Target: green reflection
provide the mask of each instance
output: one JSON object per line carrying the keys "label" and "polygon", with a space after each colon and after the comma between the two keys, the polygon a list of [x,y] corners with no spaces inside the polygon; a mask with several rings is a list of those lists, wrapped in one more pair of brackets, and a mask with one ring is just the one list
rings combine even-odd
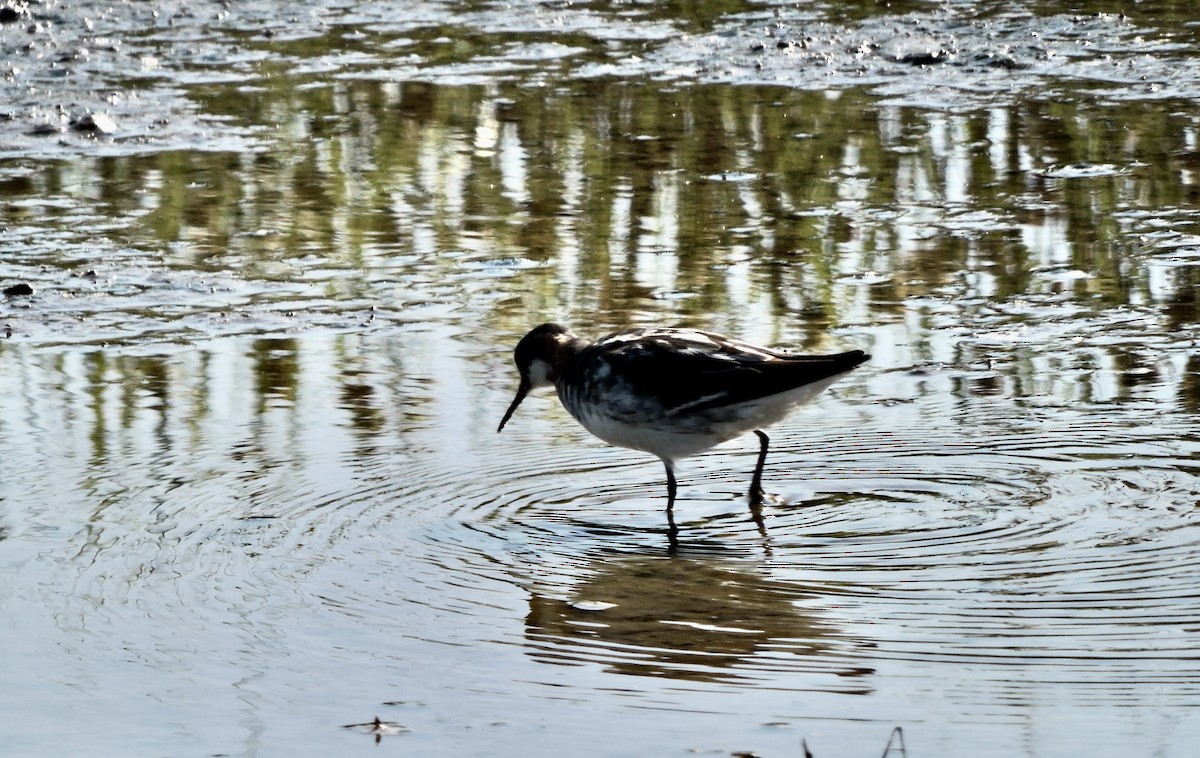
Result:
{"label": "green reflection", "polygon": [[[96,313],[111,319],[92,328],[134,342],[168,321],[168,333],[275,331],[280,312],[302,325],[389,328],[390,323],[446,318],[491,340],[550,317],[603,330],[633,321],[707,326],[813,351],[880,326],[901,325],[913,358],[947,360],[934,344],[952,327],[977,334],[1047,323],[1012,306],[1029,301],[1077,304],[1078,309],[1160,308],[1169,330],[1195,323],[1192,275],[1168,248],[1198,229],[1191,167],[1198,128],[1185,103],[1166,100],[1109,101],[1110,84],[1077,83],[1067,96],[1013,98],[951,112],[898,104],[860,87],[828,92],[591,77],[536,87],[515,74],[466,85],[388,79],[385,68],[330,76],[300,64],[349,51],[395,62],[448,36],[442,24],[399,33],[382,26],[355,35],[336,25],[319,35],[290,41],[232,29],[227,36],[268,54],[232,67],[245,77],[225,83],[219,77],[187,87],[198,109],[221,123],[253,128],[260,144],[244,153],[179,149],[67,161],[0,164],[0,212],[15,229],[0,255],[45,292],[81,304],[43,317],[76,325]],[[644,11],[698,25],[745,8],[737,4],[691,2]],[[485,33],[461,50],[460,64],[504,45]],[[35,331],[38,316],[6,303],[19,331]],[[288,384],[276,375],[260,388],[287,400]],[[840,13],[878,13],[876,5],[852,2]],[[530,31],[527,39],[584,42]],[[357,315],[373,305],[383,314],[378,322]]]}
{"label": "green reflection", "polygon": [[[831,98],[819,93],[719,87],[661,88],[596,82],[533,95],[512,87],[451,87],[357,83],[307,90],[300,101],[285,100],[288,90],[212,103],[241,106],[240,117],[252,123],[289,106],[301,109],[284,121],[302,126],[338,119],[348,128],[281,143],[269,158],[235,162],[209,153],[160,157],[156,207],[143,221],[159,244],[182,243],[196,254],[182,266],[217,259],[250,275],[296,275],[271,266],[279,260],[317,255],[323,265],[363,272],[385,251],[414,252],[426,263],[442,251],[462,250],[552,263],[566,250],[578,251],[571,286],[587,285],[590,296],[576,307],[600,307],[613,324],[667,296],[685,322],[740,307],[728,272],[748,258],[750,295],[763,298],[776,318],[798,313],[825,327],[837,323],[835,288],[849,251],[866,267],[893,274],[873,290],[875,308],[892,309],[901,298],[951,284],[973,256],[985,258],[1000,298],[1039,289],[1029,271],[1049,263],[1073,267],[1094,277],[1071,286],[1082,295],[1101,294],[1111,305],[1129,302],[1129,288],[1120,265],[1132,251],[1116,212],[1182,200],[1178,160],[1187,135],[1171,106],[1022,103],[1002,110],[946,119],[909,109],[879,106],[861,92]],[[1114,160],[1138,166],[1116,175],[1066,180],[1030,172],[1014,164],[1017,150],[1034,154],[1036,169]],[[933,235],[944,222],[947,194],[957,195],[950,209],[993,208],[996,228],[910,241],[912,233]],[[521,274],[532,309],[550,309],[564,282],[555,266]],[[904,205],[935,215],[929,227],[913,230]],[[951,150],[931,143],[949,128],[961,142]],[[103,194],[128,195],[128,187],[116,185]]]}
{"label": "green reflection", "polygon": [[259,400],[258,412],[262,413],[271,399],[281,401],[290,406],[296,402],[300,377],[297,340],[291,339],[265,339],[254,341],[249,348],[254,361],[254,373],[257,390],[255,395]]}

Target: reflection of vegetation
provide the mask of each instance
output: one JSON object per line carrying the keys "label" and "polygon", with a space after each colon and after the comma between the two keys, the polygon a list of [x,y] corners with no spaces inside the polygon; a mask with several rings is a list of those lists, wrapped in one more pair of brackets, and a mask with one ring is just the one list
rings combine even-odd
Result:
{"label": "reflection of vegetation", "polygon": [[1069,2],[1041,2],[1029,4],[1029,10],[1040,15],[1061,14],[1112,14],[1117,13],[1130,18],[1138,25],[1148,25],[1170,31],[1184,31],[1194,24],[1196,7],[1193,0],[1143,0],[1132,4],[1115,6],[1106,0],[1073,0]]}
{"label": "reflection of vegetation", "polygon": [[[521,275],[526,311],[599,310],[607,323],[623,322],[634,309],[674,307],[677,321],[705,321],[714,313],[736,312],[745,297],[765,303],[776,318],[802,318],[819,327],[839,322],[837,280],[864,267],[890,275],[872,289],[874,308],[893,309],[906,297],[958,286],[960,272],[978,267],[994,285],[991,296],[1009,297],[1042,287],[1031,272],[1048,265],[1073,268],[1092,276],[1070,285],[1082,296],[1102,295],[1109,304],[1126,304],[1143,285],[1129,282],[1130,235],[1118,223],[1116,211],[1185,201],[1187,190],[1179,182],[1187,132],[1169,104],[1091,105],[1029,101],[1007,109],[948,117],[876,105],[862,93],[825,94],[726,87],[658,88],[595,82],[535,95],[520,89],[353,82],[297,91],[299,82],[277,74],[267,89],[234,99],[215,86],[199,93],[206,107],[248,123],[280,123],[283,131],[269,156],[235,162],[220,154],[182,154],[120,159],[135,168],[108,173],[122,179],[103,196],[128,197],[128,185],[158,187],[142,247],[172,243],[193,254],[179,266],[232,266],[252,276],[294,276],[276,263],[317,258],[320,266],[368,273],[381,254],[417,254],[423,266],[454,250],[550,262],[573,250],[573,265],[534,269]],[[1045,169],[1098,162],[1137,168],[1090,178],[1057,178]],[[997,222],[956,230],[953,216],[975,208],[991,210]],[[462,262],[456,257],[438,267],[451,271]]]}
{"label": "reflection of vegetation", "polygon": [[526,623],[531,655],[550,663],[601,661],[613,672],[706,681],[737,678],[747,672],[738,670],[755,660],[766,651],[777,665],[786,665],[790,657],[801,657],[809,667],[826,658],[831,673],[855,677],[870,673],[869,669],[847,669],[842,659],[830,655],[830,648],[837,645],[837,632],[821,620],[806,615],[797,604],[808,597],[802,590],[724,562],[679,558],[611,559],[605,559],[598,573],[576,588],[571,602],[532,595]]}
{"label": "reflection of vegetation", "polygon": [[288,405],[293,405],[297,398],[297,389],[300,379],[299,373],[298,346],[295,339],[264,339],[255,341],[250,348],[255,358],[255,372],[257,387],[256,396],[259,400],[260,406],[258,410],[260,414],[264,411],[264,404],[271,400],[282,400]]}
{"label": "reflection of vegetation", "polygon": [[[500,81],[474,87],[301,76],[286,57],[257,61],[258,87],[209,83],[191,90],[202,111],[240,125],[264,128],[268,149],[248,155],[180,151],[99,159],[79,165],[52,164],[0,183],[0,220],[29,223],[17,200],[81,192],[104,214],[128,220],[127,242],[189,276],[216,272],[240,278],[323,284],[323,304],[367,300],[401,313],[416,301],[471,302],[464,318],[517,334],[543,315],[590,323],[589,333],[640,318],[739,330],[752,323],[777,341],[819,350],[829,330],[849,323],[906,324],[917,356],[931,357],[923,343],[937,324],[912,303],[920,297],[952,305],[956,327],[993,328],[989,304],[1029,297],[1074,299],[1083,309],[1161,303],[1173,328],[1196,321],[1192,275],[1181,270],[1152,287],[1144,261],[1155,251],[1136,233],[1193,230],[1197,221],[1184,211],[1196,200],[1187,159],[1193,152],[1194,124],[1171,102],[1106,103],[1090,98],[1027,99],[982,110],[947,114],[885,104],[858,89],[831,94],[755,87],[689,86],[595,79],[536,89]],[[371,46],[337,31],[328,37],[275,43],[263,38],[246,43],[309,58],[338,45]],[[264,394],[290,395],[279,357],[264,356]],[[686,3],[660,7],[661,14],[697,17],[729,9]],[[70,225],[72,208],[49,203],[43,222]]]}
{"label": "reflection of vegetation", "polygon": [[[296,438],[308,417],[317,417],[330,429],[345,429],[347,437],[314,438],[317,453],[342,455],[353,465],[374,465],[370,457],[383,449],[417,448],[411,433],[429,426],[430,387],[423,377],[408,377],[390,346],[354,337],[306,341],[291,339],[257,339],[219,343],[215,349],[135,355],[104,349],[39,354],[0,342],[0,355],[26,370],[7,375],[18,403],[28,403],[28,415],[9,429],[52,429],[56,444],[78,444],[80,460],[86,461],[82,489],[102,499],[123,486],[124,472],[154,460],[153,470],[165,478],[180,476],[167,461],[193,458],[194,475],[203,477],[229,460],[262,459],[263,469],[279,465],[279,456],[301,470],[310,464],[313,451]],[[304,366],[332,367],[327,375],[304,376]],[[282,453],[276,443],[288,440]]]}
{"label": "reflection of vegetation", "polygon": [[1185,366],[1185,373],[1180,386],[1180,405],[1187,411],[1193,413],[1200,412],[1200,356],[1191,355]]}

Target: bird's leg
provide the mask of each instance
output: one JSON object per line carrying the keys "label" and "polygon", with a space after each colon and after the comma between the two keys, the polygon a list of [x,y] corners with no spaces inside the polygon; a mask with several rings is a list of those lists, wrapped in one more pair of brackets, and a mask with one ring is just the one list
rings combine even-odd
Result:
{"label": "bird's leg", "polygon": [[668,523],[668,534],[670,545],[673,551],[677,544],[677,535],[678,531],[673,516],[673,505],[676,497],[677,485],[672,466],[669,462],[664,461],[667,476],[668,500],[666,511]]}
{"label": "bird's leg", "polygon": [[[760,441],[760,449],[757,461],[748,495],[753,515],[755,511],[755,507],[761,504],[766,498],[761,483],[762,474],[769,445],[769,436],[759,430],[754,431]],[[757,517],[761,520],[761,513]]]}
{"label": "bird's leg", "polygon": [[677,485],[672,468],[670,464],[665,464],[666,473],[667,475],[668,497],[667,512],[670,513],[673,511],[673,505],[676,497]]}
{"label": "bird's leg", "polygon": [[749,506],[752,520],[757,527],[762,537],[767,538],[766,527],[762,512],[762,506],[761,502],[754,502],[752,501]]}

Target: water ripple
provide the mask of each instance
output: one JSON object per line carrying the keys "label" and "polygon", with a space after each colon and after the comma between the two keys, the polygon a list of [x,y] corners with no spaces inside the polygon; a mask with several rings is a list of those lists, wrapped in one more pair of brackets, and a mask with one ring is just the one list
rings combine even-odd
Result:
{"label": "water ripple", "polygon": [[585,438],[572,444],[530,446],[519,467],[499,458],[482,469],[492,487],[465,493],[457,517],[468,522],[466,531],[447,522],[419,537],[437,545],[441,567],[516,582],[531,592],[526,644],[535,660],[562,665],[596,665],[618,673],[729,683],[800,671],[822,673],[813,686],[833,692],[870,690],[870,672],[887,661],[1022,667],[1023,675],[1046,681],[1076,678],[1096,696],[1105,683],[1083,674],[1103,660],[1115,700],[1127,687],[1177,675],[1161,666],[1185,666],[1196,675],[1193,633],[1200,630],[1200,530],[1193,524],[1198,495],[1190,431],[1109,413],[1102,424],[1065,409],[1052,409],[1002,426],[967,417],[957,426],[884,431],[882,424],[861,425],[855,433],[778,433],[768,473],[785,502],[765,506],[765,531],[757,529],[742,501],[741,487],[754,459],[750,447],[702,455],[682,481],[677,513],[683,546],[673,558],[666,551],[661,474],[654,462],[625,451],[593,448]]}
{"label": "water ripple", "polygon": [[[1137,402],[1103,407],[1022,406],[1002,397],[971,402],[955,415],[942,394],[917,395],[912,403],[854,398],[856,385],[774,431],[765,484],[778,497],[753,519],[744,496],[754,462],[754,439],[737,441],[689,461],[680,472],[678,549],[670,549],[661,464],[649,456],[599,445],[553,404],[533,402],[518,424],[494,434],[493,418],[451,421],[462,417],[458,401],[437,396],[418,377],[403,377],[407,353],[371,363],[386,351],[331,335],[308,346],[362,354],[348,380],[376,391],[356,394],[303,387],[278,390],[293,399],[277,407],[266,404],[238,425],[222,425],[220,413],[189,432],[188,443],[125,431],[111,433],[100,456],[46,445],[72,413],[42,411],[26,428],[33,445],[14,452],[16,463],[44,469],[48,461],[83,461],[81,477],[41,478],[24,493],[33,503],[71,502],[74,511],[49,513],[44,504],[17,523],[31,545],[50,544],[34,528],[77,531],[63,540],[70,551],[34,547],[5,565],[27,571],[38,549],[52,558],[10,603],[45,608],[65,640],[63,652],[80,660],[101,639],[126,644],[136,628],[135,658],[149,671],[195,677],[193,644],[211,664],[236,670],[257,659],[244,654],[247,646],[288,663],[294,641],[340,630],[334,663],[352,662],[384,639],[519,656],[556,683],[533,696],[564,696],[565,688],[584,681],[569,697],[596,698],[589,678],[557,679],[562,670],[586,669],[631,681],[624,695],[640,708],[686,709],[694,691],[804,691],[844,695],[874,693],[886,682],[934,677],[941,666],[975,667],[968,699],[999,715],[1013,699],[1050,683],[1084,701],[1123,704],[1133,691],[1169,681],[1163,700],[1182,703],[1195,695],[1200,680],[1194,637],[1200,630],[1199,441],[1184,417],[1163,415],[1150,422]],[[162,414],[188,415],[183,393],[144,396],[127,428],[157,429]],[[262,363],[262,346],[247,342],[234,354],[211,355],[197,382]],[[65,382],[84,408],[96,405],[95,389],[73,379]],[[28,383],[14,396],[41,403],[43,387]],[[505,693],[504,669],[480,687]],[[163,372],[194,360],[183,354],[165,360]],[[389,434],[365,434],[347,414]],[[670,684],[650,689],[632,684],[636,677]],[[384,396],[408,409],[387,413]],[[87,360],[64,370],[82,377]]]}

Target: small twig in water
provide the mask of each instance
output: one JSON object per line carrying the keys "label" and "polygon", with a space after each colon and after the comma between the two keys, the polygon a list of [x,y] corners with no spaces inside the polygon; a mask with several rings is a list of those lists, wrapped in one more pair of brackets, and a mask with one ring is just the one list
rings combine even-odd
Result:
{"label": "small twig in water", "polygon": [[892,750],[894,740],[897,744],[897,749],[899,754],[907,758],[907,753],[904,741],[902,728],[898,726],[893,729],[881,758],[887,758]]}
{"label": "small twig in water", "polygon": [[[902,728],[898,726],[893,729],[881,758],[888,758],[893,748],[893,742],[899,754],[905,758],[907,758],[907,753],[904,741]],[[814,758],[814,754],[809,749],[806,738],[802,738],[802,747],[805,758]]]}

